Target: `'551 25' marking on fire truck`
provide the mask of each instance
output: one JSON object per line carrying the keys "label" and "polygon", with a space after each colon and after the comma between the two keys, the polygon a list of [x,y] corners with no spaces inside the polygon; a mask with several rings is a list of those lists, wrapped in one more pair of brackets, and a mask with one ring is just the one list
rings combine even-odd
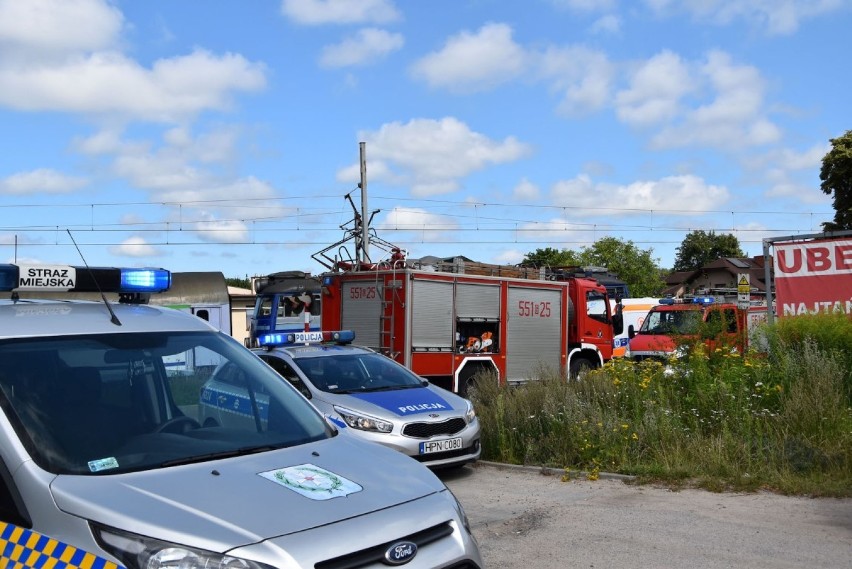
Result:
{"label": "'551 25' marking on fire truck", "polygon": [[520,300],[518,303],[518,316],[523,317],[531,317],[550,318],[552,315],[551,302],[547,301],[528,301]]}
{"label": "'551 25' marking on fire truck", "polygon": [[354,300],[363,299],[375,299],[377,296],[377,289],[375,286],[363,287],[357,287],[353,286],[350,290],[350,298]]}

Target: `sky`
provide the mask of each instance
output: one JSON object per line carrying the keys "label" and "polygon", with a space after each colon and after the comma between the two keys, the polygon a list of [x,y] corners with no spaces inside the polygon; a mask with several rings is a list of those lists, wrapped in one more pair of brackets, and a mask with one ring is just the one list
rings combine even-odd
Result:
{"label": "sky", "polygon": [[[316,254],[346,261],[356,254],[351,242],[336,246],[363,208],[377,237],[404,249],[410,258],[462,256],[485,263],[515,264],[539,248],[582,250],[603,237],[615,237],[648,252],[661,268],[671,268],[685,236],[696,230],[735,235],[747,256],[762,255],[764,238],[815,233],[834,216],[831,197],[820,190],[820,164],[834,139],[852,128],[852,75],[845,66],[852,0],[238,0],[0,0],[0,262],[162,267],[174,271],[218,271],[235,279],[287,270],[325,271]],[[385,260],[389,253],[373,244],[369,259]],[[364,151],[366,192],[360,187]]]}

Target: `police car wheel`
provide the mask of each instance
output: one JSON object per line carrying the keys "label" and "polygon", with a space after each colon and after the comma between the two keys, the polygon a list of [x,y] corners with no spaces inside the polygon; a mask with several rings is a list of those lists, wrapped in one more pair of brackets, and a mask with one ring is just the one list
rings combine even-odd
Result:
{"label": "police car wheel", "polygon": [[172,433],[182,433],[192,429],[196,429],[201,427],[200,423],[191,417],[187,416],[176,416],[159,425],[154,432],[159,433],[169,432]]}

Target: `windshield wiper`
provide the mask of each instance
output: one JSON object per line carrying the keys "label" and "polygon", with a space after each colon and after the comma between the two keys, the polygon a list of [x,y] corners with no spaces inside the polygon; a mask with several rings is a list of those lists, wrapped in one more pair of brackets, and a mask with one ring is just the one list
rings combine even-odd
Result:
{"label": "windshield wiper", "polygon": [[271,445],[264,445],[262,446],[253,446],[230,450],[191,456],[167,461],[160,463],[161,468],[209,461],[213,460],[253,454],[275,450],[283,447],[284,445],[277,446]]}
{"label": "windshield wiper", "polygon": [[370,392],[400,390],[424,387],[420,384],[409,384],[407,385],[381,386],[367,389],[364,391]]}

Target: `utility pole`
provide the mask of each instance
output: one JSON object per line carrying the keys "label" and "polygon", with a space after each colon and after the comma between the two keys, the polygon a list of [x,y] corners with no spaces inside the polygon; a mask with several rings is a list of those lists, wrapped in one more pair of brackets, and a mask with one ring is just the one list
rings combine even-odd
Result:
{"label": "utility pole", "polygon": [[365,142],[359,142],[360,160],[360,170],[361,180],[359,186],[361,190],[361,232],[362,250],[365,264],[371,262],[369,252],[368,204],[366,170],[366,159]]}

